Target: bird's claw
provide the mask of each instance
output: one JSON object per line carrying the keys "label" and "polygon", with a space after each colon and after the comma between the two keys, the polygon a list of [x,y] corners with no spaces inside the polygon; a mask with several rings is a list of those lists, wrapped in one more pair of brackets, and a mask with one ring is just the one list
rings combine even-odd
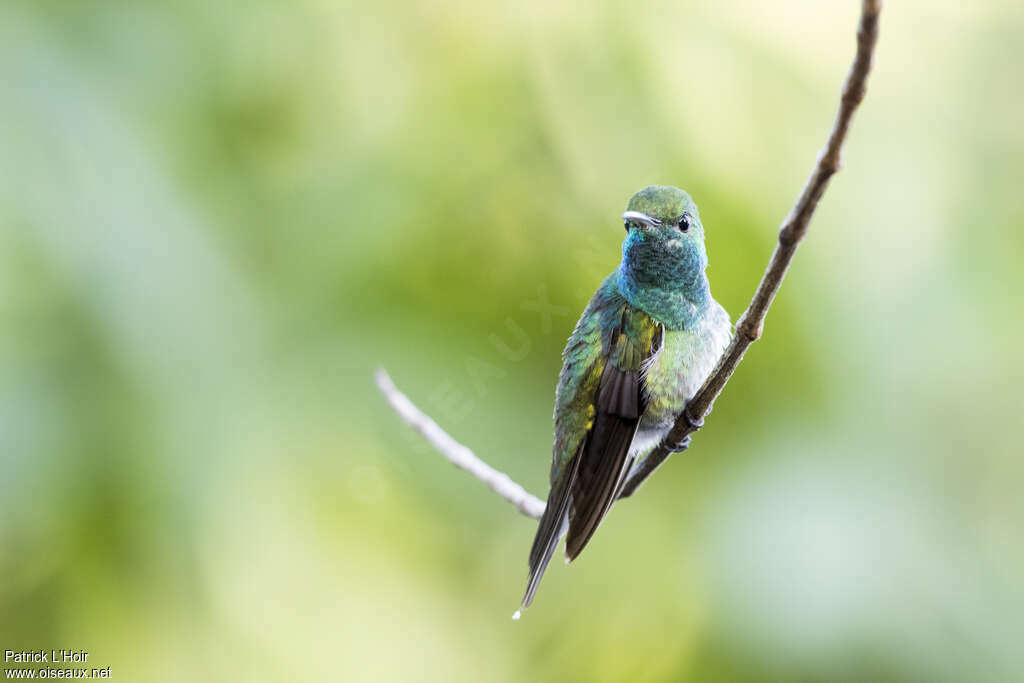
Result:
{"label": "bird's claw", "polygon": [[[692,418],[689,413],[684,411],[684,416],[687,422],[692,430],[696,431],[700,429],[704,426],[704,417],[702,416],[695,419]],[[710,414],[710,411],[707,413]]]}
{"label": "bird's claw", "polygon": [[[676,453],[684,451],[689,447],[691,440],[689,434],[673,444],[667,444],[667,449],[672,453]],[[692,431],[696,431],[700,429],[704,426],[704,417],[692,418],[688,411],[684,411],[682,416],[686,421]]]}
{"label": "bird's claw", "polygon": [[684,451],[689,447],[691,440],[690,436],[688,435],[678,442],[667,444],[667,450],[671,453],[678,453]]}

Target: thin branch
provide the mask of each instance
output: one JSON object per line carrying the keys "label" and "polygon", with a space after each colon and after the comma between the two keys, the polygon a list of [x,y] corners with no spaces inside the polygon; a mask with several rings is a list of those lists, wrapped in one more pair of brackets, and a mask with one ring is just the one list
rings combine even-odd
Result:
{"label": "thin branch", "polygon": [[435,421],[421,411],[400,391],[396,387],[384,369],[378,369],[375,374],[376,384],[391,406],[405,422],[415,429],[448,460],[456,466],[468,472],[488,486],[493,491],[516,507],[523,515],[539,520],[545,508],[545,502],[531,494],[505,474],[491,467],[479,458],[468,448],[459,443],[437,425]]}
{"label": "thin branch", "polygon": [[839,170],[841,151],[854,112],[863,99],[866,91],[866,80],[871,67],[874,48],[877,41],[881,0],[863,0],[857,39],[857,52],[843,88],[838,111],[832,130],[815,166],[798,199],[780,228],[778,242],[765,273],[748,307],[737,322],[736,332],[713,373],[689,402],[662,443],[635,467],[624,487],[620,497],[629,497],[671,454],[666,444],[679,443],[702,426],[704,417],[710,413],[712,406],[743,357],[748,347],[761,337],[765,317],[800,243],[806,234],[810,220],[832,176]]}
{"label": "thin branch", "polygon": [[[857,36],[857,52],[843,88],[838,111],[832,130],[813,170],[795,204],[780,227],[778,241],[767,268],[750,304],[736,324],[736,332],[714,371],[691,400],[663,441],[631,472],[620,497],[629,497],[670,455],[669,444],[682,443],[691,434],[701,428],[714,403],[751,344],[761,337],[765,317],[831,177],[840,169],[841,151],[853,114],[865,96],[867,80],[877,39],[881,0],[863,0]],[[418,431],[448,460],[482,481],[526,516],[539,519],[546,504],[511,480],[507,475],[492,468],[445,432],[395,387],[385,371],[381,369],[376,372],[376,383],[398,415]]]}

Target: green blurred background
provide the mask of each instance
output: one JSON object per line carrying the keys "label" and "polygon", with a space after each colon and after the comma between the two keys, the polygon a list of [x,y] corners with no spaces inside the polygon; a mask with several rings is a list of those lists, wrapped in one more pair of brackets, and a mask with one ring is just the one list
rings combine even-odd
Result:
{"label": "green blurred background", "polygon": [[[777,229],[823,144],[853,50],[858,2],[519,2],[322,0],[132,3],[35,1],[0,4],[0,649],[81,648],[120,681],[1024,681],[1024,462],[1020,440],[1024,339],[1023,5],[1018,1],[887,3],[868,99],[855,121],[844,158],[765,327],[694,444],[612,514],[585,554],[570,568],[554,562],[531,610],[515,624],[534,524],[434,453],[390,411],[371,381],[377,365],[456,437],[538,495],[546,493],[553,393],[562,344],[592,291],[618,261],[623,206],[633,191],[651,182],[682,185],[697,199],[707,230],[713,292],[735,318],[744,308],[766,264]],[[548,320],[533,310],[541,297],[558,309]]]}

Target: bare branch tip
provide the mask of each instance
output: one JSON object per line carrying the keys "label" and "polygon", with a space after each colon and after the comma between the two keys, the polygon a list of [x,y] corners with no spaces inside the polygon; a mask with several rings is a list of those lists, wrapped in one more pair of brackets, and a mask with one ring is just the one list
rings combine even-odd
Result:
{"label": "bare branch tip", "polygon": [[468,472],[518,509],[523,514],[538,520],[543,513],[545,503],[528,492],[504,473],[494,469],[473,453],[471,449],[458,442],[448,434],[432,419],[413,404],[394,384],[383,368],[379,368],[374,371],[375,382],[391,407],[404,422],[420,434],[446,459],[453,465]]}

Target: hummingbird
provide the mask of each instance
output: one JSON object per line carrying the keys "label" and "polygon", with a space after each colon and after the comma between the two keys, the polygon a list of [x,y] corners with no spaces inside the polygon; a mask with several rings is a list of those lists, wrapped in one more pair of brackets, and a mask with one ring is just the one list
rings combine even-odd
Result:
{"label": "hummingbird", "polygon": [[[704,231],[696,205],[686,192],[673,186],[647,186],[633,195],[622,215],[626,232],[620,265],[603,281],[584,310],[563,351],[563,363],[556,391],[554,414],[555,429],[549,494],[529,556],[529,579],[517,618],[532,602],[544,572],[563,536],[567,564],[580,554],[619,495],[634,464],[658,445],[717,363],[731,336],[732,324],[726,310],[712,298],[706,272],[708,263]],[[669,447],[676,452],[687,447],[689,438]]]}

